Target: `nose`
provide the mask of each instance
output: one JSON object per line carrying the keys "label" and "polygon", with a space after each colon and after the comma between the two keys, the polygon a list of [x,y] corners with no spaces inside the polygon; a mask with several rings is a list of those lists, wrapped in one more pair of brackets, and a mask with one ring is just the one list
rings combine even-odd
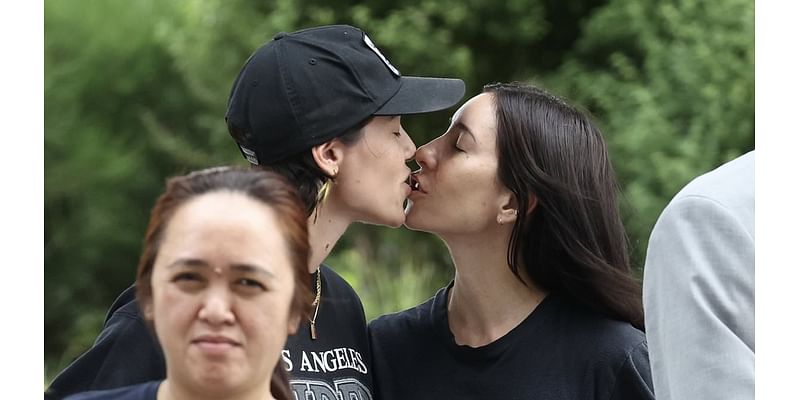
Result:
{"label": "nose", "polygon": [[211,325],[221,325],[232,324],[235,320],[235,316],[232,307],[232,299],[227,288],[219,287],[214,287],[209,289],[203,297],[202,303],[198,315],[199,319]]}
{"label": "nose", "polygon": [[401,125],[402,139],[402,146],[405,159],[408,160],[415,156],[414,155],[416,150],[416,145],[402,126]]}
{"label": "nose", "polygon": [[418,165],[423,169],[435,169],[435,145],[436,139],[418,148],[414,156],[414,158]]}

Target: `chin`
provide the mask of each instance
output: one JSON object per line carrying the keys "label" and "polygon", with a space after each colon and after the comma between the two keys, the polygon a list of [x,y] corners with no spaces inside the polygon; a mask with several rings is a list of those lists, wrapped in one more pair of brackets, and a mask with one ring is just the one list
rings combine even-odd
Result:
{"label": "chin", "polygon": [[397,228],[403,225],[406,217],[402,214],[401,215],[381,216],[375,216],[368,218],[360,219],[356,222],[372,225],[384,226],[392,228]]}
{"label": "chin", "polygon": [[399,216],[394,216],[390,218],[389,218],[385,223],[381,224],[392,228],[398,228],[404,224],[405,222],[405,215],[401,213]]}
{"label": "chin", "polygon": [[386,211],[389,211],[382,214],[376,215],[376,224],[393,228],[397,228],[402,227],[406,220],[406,215],[401,202],[401,205]]}
{"label": "chin", "polygon": [[206,374],[197,382],[195,384],[197,388],[202,388],[206,393],[213,394],[223,397],[228,393],[236,391],[237,389],[245,384],[243,377],[228,373],[223,375],[219,374]]}
{"label": "chin", "polygon": [[413,208],[409,208],[405,218],[404,226],[410,230],[430,232],[429,230],[425,228],[425,225],[420,218],[418,213],[414,213]]}

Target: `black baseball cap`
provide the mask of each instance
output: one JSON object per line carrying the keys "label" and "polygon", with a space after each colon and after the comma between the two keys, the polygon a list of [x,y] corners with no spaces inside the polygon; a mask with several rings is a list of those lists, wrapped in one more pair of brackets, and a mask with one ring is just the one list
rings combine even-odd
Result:
{"label": "black baseball cap", "polygon": [[463,97],[465,90],[464,82],[459,79],[402,76],[362,30],[345,24],[311,28],[291,33],[280,33],[253,53],[242,68],[232,87],[225,118],[230,132],[246,159],[254,164],[269,164],[298,153],[348,132],[372,115],[409,115],[442,110],[454,105]]}

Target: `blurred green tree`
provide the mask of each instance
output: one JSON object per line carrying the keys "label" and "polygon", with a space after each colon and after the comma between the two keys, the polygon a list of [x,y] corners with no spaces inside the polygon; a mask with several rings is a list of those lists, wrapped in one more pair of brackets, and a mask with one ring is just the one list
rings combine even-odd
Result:
{"label": "blurred green tree", "polygon": [[649,234],[659,214],[674,194],[694,177],[755,148],[754,7],[753,0],[729,0],[710,2],[691,0],[613,0],[588,19],[580,39],[558,70],[544,78],[548,86],[591,111],[602,127],[609,144],[611,157],[624,188],[627,230],[632,240],[637,267],[641,270]]}

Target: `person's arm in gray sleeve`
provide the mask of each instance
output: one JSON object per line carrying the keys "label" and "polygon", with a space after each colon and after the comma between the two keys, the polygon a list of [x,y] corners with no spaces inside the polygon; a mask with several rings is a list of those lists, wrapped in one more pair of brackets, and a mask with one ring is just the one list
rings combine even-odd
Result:
{"label": "person's arm in gray sleeve", "polygon": [[656,398],[660,400],[713,399],[733,400],[754,398],[754,257],[754,238],[733,210],[708,197],[690,195],[677,198],[663,211],[652,233],[648,247],[644,273],[644,301],[647,338]]}

